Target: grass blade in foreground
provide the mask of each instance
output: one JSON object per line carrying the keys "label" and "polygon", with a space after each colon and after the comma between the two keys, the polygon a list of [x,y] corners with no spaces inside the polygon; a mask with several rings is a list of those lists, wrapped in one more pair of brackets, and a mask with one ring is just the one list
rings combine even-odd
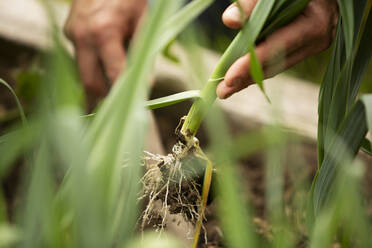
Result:
{"label": "grass blade in foreground", "polygon": [[236,248],[245,247],[259,247],[257,238],[255,234],[251,219],[251,212],[250,208],[242,198],[240,193],[242,188],[240,177],[234,166],[236,164],[236,160],[232,157],[232,140],[228,133],[227,125],[221,113],[218,109],[216,109],[208,114],[206,120],[208,136],[210,137],[211,143],[211,150],[214,161],[218,170],[217,177],[214,179],[217,185],[218,203],[218,215],[220,222],[225,234],[225,237],[228,247]]}
{"label": "grass blade in foreground", "polygon": [[316,214],[320,212],[321,208],[328,202],[331,192],[334,180],[340,165],[345,159],[345,157],[353,156],[357,153],[364,138],[367,132],[365,109],[362,103],[358,101],[350,112],[338,131],[332,144],[330,145],[329,150],[326,150],[325,157],[321,167],[317,174],[317,176],[313,186],[313,195],[314,213]]}
{"label": "grass blade in foreground", "polygon": [[162,38],[162,27],[180,4],[180,1],[168,0],[157,0],[154,4],[139,36],[135,38],[135,43],[129,52],[128,67],[125,73],[121,75],[97,114],[88,133],[88,141],[93,142],[89,163],[90,171],[96,182],[100,182],[102,189],[98,195],[107,201],[108,208],[106,209],[109,221],[107,223],[114,223],[108,229],[109,240],[114,241],[118,237],[119,243],[125,243],[134,232],[137,219],[137,200],[139,188],[139,177],[141,160],[147,120],[144,104],[147,93],[147,83],[154,63],[159,42]]}
{"label": "grass blade in foreground", "polygon": [[16,102],[18,110],[20,114],[21,119],[23,124],[26,125],[27,123],[27,119],[25,115],[24,110],[16,94],[10,85],[2,79],[0,77],[0,84],[4,85],[10,92],[14,98]]}
{"label": "grass blade in foreground", "polygon": [[[322,85],[319,97],[319,113],[318,136],[319,170],[315,179],[314,179],[312,191],[314,213],[316,216],[329,200],[334,184],[335,179],[341,164],[345,156],[355,156],[358,151],[367,132],[365,109],[361,101],[355,102],[366,67],[372,55],[372,49],[370,45],[372,41],[372,32],[367,28],[369,24],[372,24],[372,15],[370,15],[370,5],[372,1],[366,1],[351,1],[346,4],[354,4],[363,8],[354,9],[355,13],[364,13],[354,18],[356,21],[351,29],[346,21],[340,22],[338,26],[336,42],[329,67]],[[347,13],[343,13],[343,18],[349,18],[347,16],[355,14]],[[346,9],[342,11],[352,11],[353,9]],[[358,27],[354,33],[354,26]],[[343,32],[347,35],[343,38]],[[350,29],[346,33],[345,29]]]}
{"label": "grass blade in foreground", "polygon": [[207,7],[211,5],[214,0],[193,0],[178,12],[169,18],[169,20],[164,24],[162,37],[159,41],[158,46],[160,50],[164,47],[171,41],[176,38],[177,35],[182,32],[187,25],[201,14]]}
{"label": "grass blade in foreground", "polygon": [[200,91],[198,90],[189,90],[191,91],[187,91],[179,93],[164,97],[159,98],[152,100],[146,101],[146,108],[151,109],[155,109],[164,107],[168,106],[188,100],[201,98],[200,97]]}

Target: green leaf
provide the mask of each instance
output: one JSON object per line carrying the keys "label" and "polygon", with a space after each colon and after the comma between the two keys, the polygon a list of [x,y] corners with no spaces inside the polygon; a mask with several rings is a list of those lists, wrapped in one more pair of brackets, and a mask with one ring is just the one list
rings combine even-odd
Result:
{"label": "green leaf", "polygon": [[307,5],[310,1],[311,0],[295,0],[293,1],[284,0],[277,2],[274,7],[272,15],[270,15],[270,17],[269,21],[263,30],[260,34],[259,39],[260,40],[287,24],[291,21],[298,16],[299,13],[303,11],[303,10]]}
{"label": "green leaf", "polygon": [[34,127],[29,127],[32,125],[27,125],[26,127],[18,128],[20,129],[10,132],[9,132],[2,136],[0,136],[0,179],[5,175],[9,168],[19,156],[30,149],[35,143],[35,139],[38,134],[38,130]]}
{"label": "green leaf", "polygon": [[[149,16],[142,27],[129,51],[128,66],[125,72],[121,74],[97,113],[88,130],[86,142],[92,145],[89,155],[88,172],[100,186],[97,192],[91,192],[92,199],[96,197],[107,203],[107,208],[101,210],[107,212],[108,218],[106,225],[101,227],[107,235],[108,241],[121,243],[127,240],[133,234],[137,218],[137,201],[141,168],[140,166],[147,123],[147,114],[144,108],[145,100],[148,91],[147,86],[156,56],[160,51],[160,47],[164,39],[164,25],[174,13],[179,5],[180,1],[168,0],[158,0],[153,3]],[[123,172],[123,161],[125,161],[125,169]]]}
{"label": "green leaf", "polygon": [[369,27],[372,27],[372,14],[370,13],[372,4],[370,0],[365,11],[362,15],[360,27],[361,28],[358,34],[356,45],[357,46],[356,51],[351,78],[352,85],[348,96],[352,99],[356,98],[358,94],[362,80],[365,74],[372,57],[372,29]]}
{"label": "green leaf", "polygon": [[362,143],[361,148],[365,153],[371,156],[372,156],[372,145],[371,141],[365,138],[366,139],[363,139]]}
{"label": "green leaf", "polygon": [[317,174],[316,180],[313,183],[313,195],[314,213],[318,214],[321,209],[328,201],[331,195],[331,191],[338,169],[342,163],[346,162],[356,155],[367,132],[365,108],[361,101],[358,101],[353,107],[346,117],[337,133],[335,134],[331,144],[325,151],[325,156],[322,165]]}
{"label": "green leaf", "polygon": [[14,98],[17,105],[18,110],[20,114],[21,119],[23,124],[26,125],[27,123],[27,119],[25,115],[24,110],[16,94],[11,86],[6,82],[2,79],[0,77],[0,84],[4,85],[10,92]]}
{"label": "green leaf", "polygon": [[372,128],[372,94],[362,95],[361,99],[364,105],[366,110],[367,122],[368,127],[371,132]]}
{"label": "green leaf", "polygon": [[149,109],[156,109],[161,108],[192,99],[196,99],[200,98],[200,91],[198,90],[189,90],[191,91],[187,91],[156,99],[147,101],[145,106]]}
{"label": "green leaf", "polygon": [[27,103],[30,104],[30,103],[34,103],[37,98],[39,91],[40,93],[41,72],[38,70],[32,68],[28,70],[20,72],[17,76],[16,85],[17,85],[16,92],[20,97],[22,99]]}
{"label": "green leaf", "polygon": [[252,209],[242,196],[241,192],[244,191],[241,181],[241,173],[238,172],[236,166],[237,158],[233,156],[233,141],[231,136],[229,135],[227,123],[219,109],[215,108],[206,116],[206,130],[211,144],[210,149],[214,162],[219,173],[216,173],[217,178],[213,178],[216,184],[216,188],[218,197],[216,198],[218,202],[217,207],[219,220],[224,231],[224,237],[227,246],[232,248],[251,247],[258,247],[257,236],[254,230],[251,213]]}
{"label": "green leaf", "polygon": [[[368,94],[361,97],[361,99],[364,104],[366,111],[366,115],[368,128],[371,133],[372,127],[372,94]],[[362,150],[368,154],[372,156],[372,145],[369,139],[364,139],[362,143]]]}
{"label": "green leaf", "polygon": [[254,81],[259,87],[265,96],[268,102],[270,102],[270,100],[265,91],[263,84],[264,77],[264,73],[260,63],[256,55],[254,48],[253,47],[250,51],[251,65],[251,74]]}
{"label": "green leaf", "polygon": [[350,57],[352,53],[353,49],[354,37],[354,8],[353,1],[351,0],[338,0],[340,12],[342,19],[343,28],[345,39],[345,45],[347,57]]}
{"label": "green leaf", "polygon": [[183,31],[185,27],[201,14],[207,7],[211,5],[214,0],[193,0],[179,11],[175,14],[170,17],[168,21],[162,26],[162,36],[157,44],[158,49],[163,49],[170,42],[175,39],[178,34]]}
{"label": "green leaf", "polygon": [[355,9],[355,20],[354,24],[358,31],[351,37],[359,42],[353,42],[352,52],[353,56],[346,56],[345,41],[345,37],[342,32],[346,27],[343,22],[338,25],[335,43],[330,63],[322,84],[319,96],[318,144],[319,166],[321,166],[324,156],[324,150],[332,141],[332,136],[337,130],[356,99],[365,70],[369,62],[372,55],[372,48],[370,45],[372,41],[372,32],[369,28],[365,29],[368,25],[372,25],[372,18],[369,14],[370,10],[370,3],[364,10],[362,6],[366,6],[366,1],[354,1],[358,7],[363,9]]}
{"label": "green leaf", "polygon": [[180,61],[180,60],[177,55],[173,54],[171,50],[173,43],[174,45],[175,40],[170,41],[168,44],[167,44],[163,50],[162,55],[166,58],[175,63],[179,63]]}
{"label": "green leaf", "polygon": [[344,55],[344,38],[342,34],[340,22],[337,27],[337,30],[334,47],[332,53],[329,64],[319,91],[318,122],[318,167],[320,168],[324,158],[324,154],[325,138],[327,134],[327,125],[329,116],[330,108],[331,103],[333,98],[333,92],[340,74],[343,65],[345,60]]}

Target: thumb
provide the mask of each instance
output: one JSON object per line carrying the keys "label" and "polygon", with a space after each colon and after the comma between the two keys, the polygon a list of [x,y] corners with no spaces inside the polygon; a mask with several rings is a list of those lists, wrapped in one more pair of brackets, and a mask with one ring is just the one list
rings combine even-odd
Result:
{"label": "thumb", "polygon": [[230,28],[236,29],[241,27],[244,21],[244,20],[248,19],[252,12],[258,0],[238,0],[241,10],[236,3],[231,4],[224,12],[222,16],[222,20],[225,25]]}

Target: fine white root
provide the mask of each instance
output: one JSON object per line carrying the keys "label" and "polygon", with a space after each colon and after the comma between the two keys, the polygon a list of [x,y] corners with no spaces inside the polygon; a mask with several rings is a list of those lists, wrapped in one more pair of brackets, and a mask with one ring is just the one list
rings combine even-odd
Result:
{"label": "fine white root", "polygon": [[[176,144],[173,149],[173,153],[166,156],[156,155],[145,151],[144,166],[145,173],[141,180],[142,186],[142,191],[139,199],[143,202],[145,206],[139,222],[141,231],[147,228],[154,228],[161,233],[166,227],[167,220],[170,214],[179,214],[183,217],[184,221],[192,224],[191,226],[195,225],[199,217],[198,209],[200,208],[201,198],[201,185],[197,181],[200,176],[197,170],[191,166],[184,166],[185,154],[183,144]],[[186,230],[191,233],[193,230]],[[160,200],[161,204],[154,204],[159,202]]]}
{"label": "fine white root", "polygon": [[153,228],[161,234],[165,228],[170,229],[177,221],[177,226],[188,227],[182,233],[187,233],[187,239],[193,239],[192,247],[197,247],[198,242],[201,230],[204,229],[204,239],[207,243],[206,231],[203,222],[205,219],[205,210],[207,202],[213,168],[211,162],[202,151],[199,146],[197,138],[187,142],[179,142],[172,148],[172,153],[165,156],[153,154],[149,152],[145,152],[144,161],[144,175],[141,180],[142,186],[142,191],[139,199],[144,205],[144,210],[140,216],[139,225],[141,231],[147,228]]}

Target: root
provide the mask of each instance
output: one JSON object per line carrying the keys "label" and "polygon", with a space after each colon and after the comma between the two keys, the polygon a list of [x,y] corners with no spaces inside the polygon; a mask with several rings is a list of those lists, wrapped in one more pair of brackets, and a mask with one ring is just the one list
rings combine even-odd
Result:
{"label": "root", "polygon": [[[178,226],[183,226],[182,234],[187,233],[187,239],[193,239],[192,247],[196,248],[199,240],[201,229],[205,230],[203,223],[212,176],[213,167],[210,161],[200,148],[198,140],[193,137],[186,137],[179,131],[185,118],[181,118],[181,122],[176,129],[176,134],[179,138],[179,140],[172,149],[172,153],[165,156],[145,152],[144,163],[144,175],[141,180],[142,186],[142,191],[139,200],[142,201],[144,208],[139,220],[139,227],[142,232],[147,228],[153,228],[161,234],[166,227],[173,225],[176,221]],[[206,231],[205,233],[205,241],[207,244]],[[190,233],[194,233],[193,238],[191,237]]]}
{"label": "root", "polygon": [[[141,180],[143,187],[140,198],[146,205],[141,217],[141,231],[150,225],[158,231],[162,232],[166,225],[167,219],[169,214],[179,214],[183,217],[185,221],[195,224],[199,216],[197,210],[199,207],[201,200],[200,190],[201,186],[197,181],[198,173],[194,168],[190,167],[184,168],[182,159],[176,157],[173,153],[166,156],[156,155],[146,152],[145,155],[145,174]],[[154,202],[161,202],[160,206]]]}
{"label": "root", "polygon": [[[204,215],[206,205],[211,181],[212,169],[212,165],[199,147],[196,138],[191,147],[179,141],[173,148],[172,153],[165,156],[145,152],[144,165],[145,174],[141,180],[142,186],[142,191],[139,198],[145,206],[140,218],[139,223],[140,230],[143,231],[147,228],[152,228],[161,234],[171,221],[177,219],[177,225],[187,227],[186,233],[188,233],[188,239],[194,239],[193,244],[193,248],[197,246],[201,228],[205,229],[203,225]],[[194,238],[190,235],[194,232]]]}

